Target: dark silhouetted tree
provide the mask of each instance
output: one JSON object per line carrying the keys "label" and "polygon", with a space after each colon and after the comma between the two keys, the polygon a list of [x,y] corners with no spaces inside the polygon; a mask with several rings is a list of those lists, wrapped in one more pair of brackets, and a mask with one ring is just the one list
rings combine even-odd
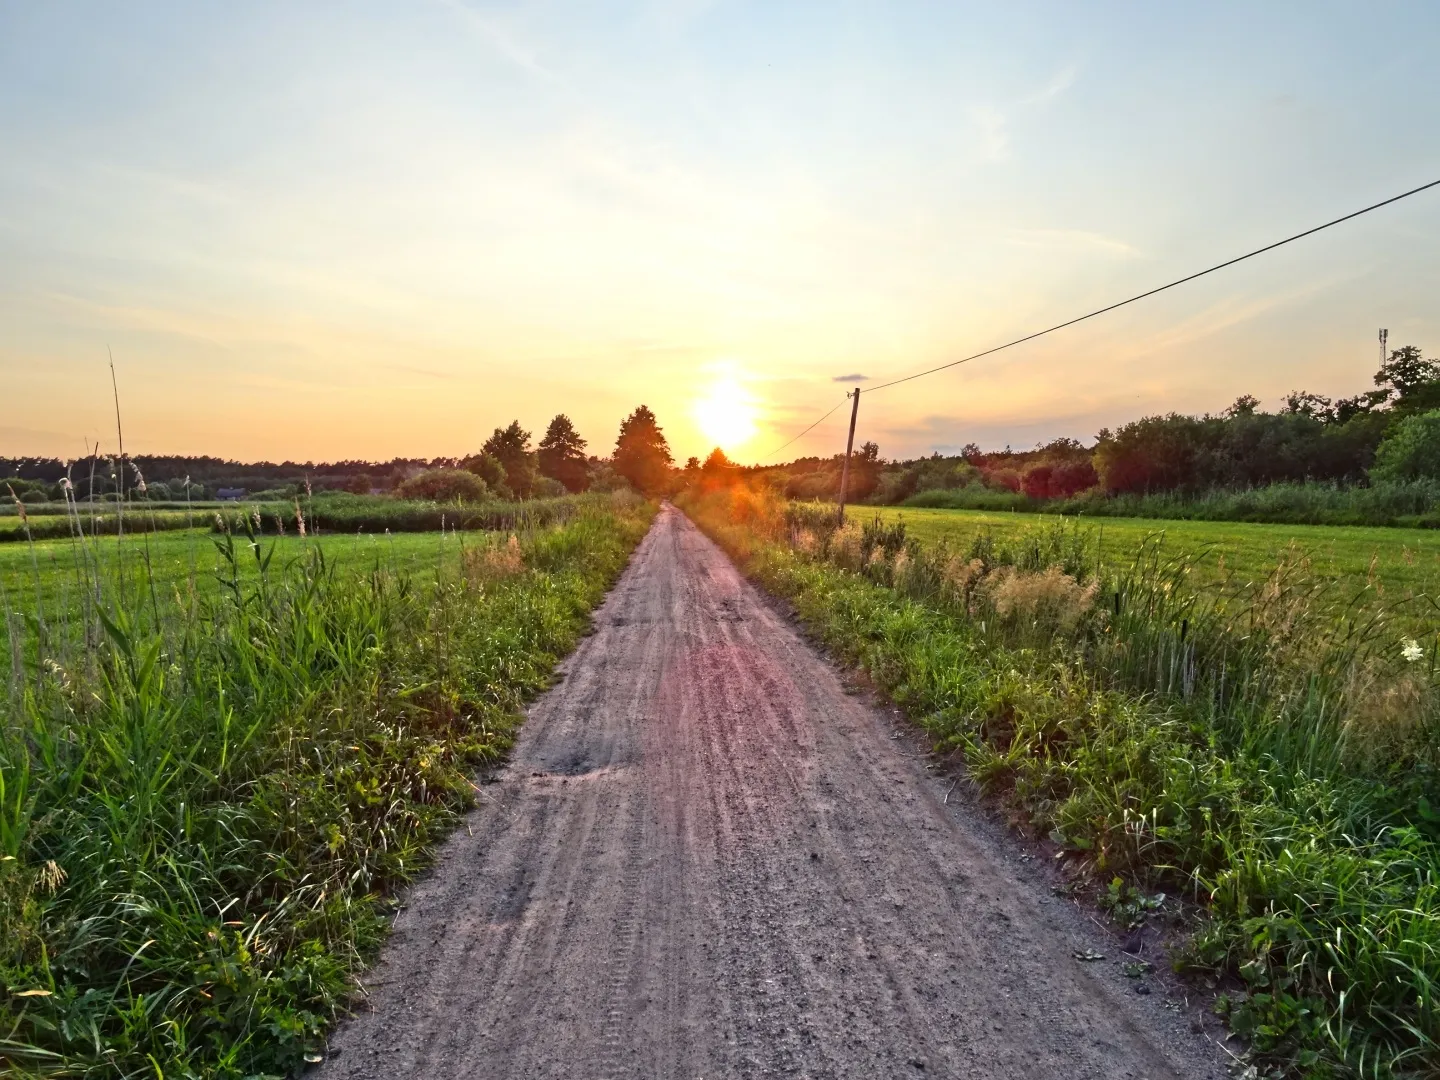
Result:
{"label": "dark silhouetted tree", "polygon": [[483,453],[465,457],[460,463],[460,467],[481,478],[496,496],[503,499],[509,499],[515,497],[509,487],[505,468],[496,458],[488,454]]}
{"label": "dark silhouetted tree", "polygon": [[530,433],[522,429],[517,419],[504,429],[496,428],[482,448],[483,453],[496,459],[505,470],[507,486],[516,497],[525,498],[532,494],[537,475],[534,460],[529,448]]}
{"label": "dark silhouetted tree", "polygon": [[[1306,391],[1292,391],[1285,399],[1286,413],[1309,417],[1324,423],[1332,422],[1335,418],[1334,404],[1328,396]],[[1246,415],[1254,415],[1253,411]]]}
{"label": "dark silhouetted tree", "polygon": [[1235,402],[1225,410],[1224,415],[1229,418],[1254,415],[1259,407],[1260,403],[1259,399],[1249,394],[1244,394],[1237,398]]}
{"label": "dark silhouetted tree", "polygon": [[570,492],[579,492],[585,490],[589,482],[589,474],[585,449],[587,443],[577,432],[568,416],[561,413],[552,419],[538,448],[537,459],[541,474],[558,481]]}
{"label": "dark silhouetted tree", "polygon": [[622,422],[612,462],[614,469],[638,490],[648,495],[660,494],[668,486],[673,459],[666,439],[653,412],[646,405],[641,405]]}
{"label": "dark silhouetted tree", "polygon": [[1375,375],[1375,384],[1379,387],[1390,387],[1402,399],[1431,383],[1440,382],[1440,361],[1423,359],[1420,347],[1406,346],[1392,352]]}

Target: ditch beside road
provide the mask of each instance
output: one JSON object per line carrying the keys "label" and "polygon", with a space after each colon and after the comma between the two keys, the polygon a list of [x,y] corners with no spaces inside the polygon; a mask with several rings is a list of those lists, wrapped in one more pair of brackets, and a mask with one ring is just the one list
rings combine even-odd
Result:
{"label": "ditch beside road", "polygon": [[666,506],[596,618],[596,629],[561,667],[562,681],[534,704],[508,767],[482,789],[481,805],[442,850],[438,865],[408,896],[380,962],[367,980],[370,1000],[338,1031],[320,1075],[327,1080],[520,1077],[735,1078],[774,1075],[817,1077],[1222,1078],[1224,1056],[1184,1008],[1166,1009],[1164,984],[1152,978],[1144,996],[1121,973],[1116,945],[1018,858],[1019,848],[964,799],[944,801],[952,779],[930,776],[923,749],[891,713],[848,691],[841,677],[680,512]]}

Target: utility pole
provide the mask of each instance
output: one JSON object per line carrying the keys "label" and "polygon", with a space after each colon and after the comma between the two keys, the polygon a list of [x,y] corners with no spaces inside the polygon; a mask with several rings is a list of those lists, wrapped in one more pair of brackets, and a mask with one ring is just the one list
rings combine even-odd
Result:
{"label": "utility pole", "polygon": [[842,466],[842,473],[839,494],[838,519],[839,524],[843,526],[844,522],[844,514],[850,464],[859,402],[860,389],[857,385],[853,392],[852,412],[850,420],[846,453]]}

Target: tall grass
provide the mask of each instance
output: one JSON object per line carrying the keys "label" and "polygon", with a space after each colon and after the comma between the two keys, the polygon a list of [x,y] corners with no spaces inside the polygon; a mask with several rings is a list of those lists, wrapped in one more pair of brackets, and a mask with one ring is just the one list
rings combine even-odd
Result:
{"label": "tall grass", "polygon": [[520,529],[564,522],[587,506],[606,506],[608,494],[568,496],[519,502],[491,501],[474,504],[445,504],[387,497],[325,493],[288,502],[209,503],[192,505],[138,501],[126,504],[106,503],[46,504],[29,507],[22,522],[18,505],[10,503],[12,514],[0,523],[0,542],[65,538],[74,533],[77,520],[88,536],[175,530],[201,525],[218,532],[243,529],[243,519],[250,519],[255,532],[271,536],[295,531],[297,507],[311,525],[330,532],[413,532]]}
{"label": "tall grass", "polygon": [[401,500],[387,497],[331,494],[290,503],[248,503],[216,514],[217,528],[239,528],[241,517],[250,517],[257,532],[271,534],[294,529],[297,505],[308,519],[310,527],[332,532],[426,532],[442,530],[520,530],[563,523],[585,508],[610,504],[609,494],[573,495],[516,502],[490,501],[474,504],[441,504],[429,501]]}
{"label": "tall grass", "polygon": [[976,485],[963,488],[922,491],[906,499],[902,505],[921,508],[989,510],[1099,517],[1121,517],[1323,525],[1361,525],[1440,528],[1440,483],[1430,480],[1359,487],[1320,482],[1278,483],[1244,491],[1215,490],[1197,494],[1178,492],[1109,495],[1091,491],[1071,498],[1037,499],[1017,492],[997,491]]}
{"label": "tall grass", "polygon": [[793,600],[799,613],[844,658],[860,664],[932,733],[939,748],[963,754],[973,776],[1057,845],[1077,872],[1112,885],[1130,919],[1140,919],[1157,890],[1202,905],[1206,914],[1177,963],[1236,983],[1220,1004],[1235,1029],[1252,1039],[1254,1066],[1273,1075],[1394,1077],[1433,1076],[1440,1068],[1440,1013],[1433,994],[1440,972],[1440,633],[1410,642],[1390,630],[1388,608],[1317,582],[1301,559],[1279,564],[1266,581],[1193,586],[1194,557],[1151,544],[1125,565],[1097,565],[1095,532],[1071,526],[1041,527],[1006,544],[982,535],[963,549],[917,544],[900,523],[864,522],[837,529],[833,510],[785,505],[742,491],[681,501],[765,586]]}
{"label": "tall grass", "polygon": [[574,503],[561,524],[528,521],[518,534],[436,535],[431,566],[421,571],[398,566],[379,537],[368,552],[337,563],[322,538],[268,539],[251,528],[216,535],[216,587],[205,588],[199,552],[186,579],[167,585],[148,573],[144,537],[115,542],[76,537],[67,619],[24,600],[24,581],[3,581],[8,692],[0,710],[0,1065],[16,1075],[233,1077],[288,1074],[323,1056],[325,1026],[353,991],[352,977],[384,936],[389,899],[428,862],[434,843],[476,796],[471,774],[508,748],[523,700],[542,688],[647,526],[650,509],[633,499]]}

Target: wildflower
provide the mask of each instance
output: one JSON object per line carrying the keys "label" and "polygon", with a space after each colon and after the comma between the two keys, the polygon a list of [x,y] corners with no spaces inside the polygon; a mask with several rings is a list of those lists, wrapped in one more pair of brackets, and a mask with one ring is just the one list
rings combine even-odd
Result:
{"label": "wildflower", "polygon": [[302,538],[306,537],[306,528],[304,516],[297,498],[294,502],[295,515],[298,535]]}
{"label": "wildflower", "polygon": [[1424,650],[1415,639],[1403,639],[1402,646],[1401,655],[1407,662],[1416,662],[1420,660],[1424,657]]}

